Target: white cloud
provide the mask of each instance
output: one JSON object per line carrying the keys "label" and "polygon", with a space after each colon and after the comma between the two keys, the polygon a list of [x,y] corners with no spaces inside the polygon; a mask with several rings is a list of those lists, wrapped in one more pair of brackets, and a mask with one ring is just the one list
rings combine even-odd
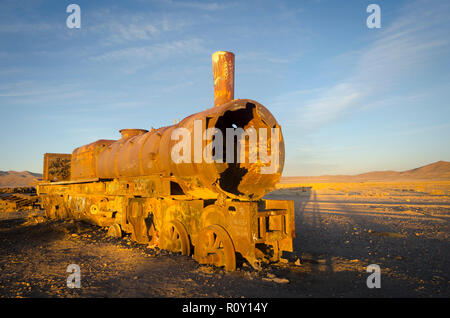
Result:
{"label": "white cloud", "polygon": [[191,25],[198,23],[198,17],[174,12],[161,12],[153,10],[149,8],[138,12],[126,10],[106,7],[107,8],[100,8],[92,12],[88,12],[86,19],[91,22],[82,28],[86,36],[90,38],[98,36],[97,40],[99,44],[109,45],[122,44],[130,42],[153,40],[167,35],[167,33],[183,32]]}
{"label": "white cloud", "polygon": [[[7,68],[0,70],[0,76],[7,76],[15,74],[24,73],[25,71],[25,69],[23,68],[13,67],[9,67],[11,68]],[[2,52],[0,52],[0,58],[3,57],[2,54]],[[5,57],[8,55],[6,54],[3,56]]]}
{"label": "white cloud", "polygon": [[243,63],[243,64],[248,63],[255,62],[260,63],[283,64],[290,64],[295,62],[299,60],[301,53],[295,53],[288,57],[281,58],[273,55],[267,52],[255,51],[250,51],[248,52],[239,52],[239,61]]}
{"label": "white cloud", "polygon": [[[382,92],[389,91],[390,87],[400,82],[415,70],[431,63],[435,57],[449,51],[450,41],[448,36],[450,11],[447,3],[433,3],[432,7],[421,1],[417,1],[406,8],[402,11],[403,15],[390,25],[381,28],[376,39],[370,45],[356,53],[352,52],[357,58],[351,75],[329,87],[321,87],[317,94],[306,99],[297,99],[296,106],[302,127],[311,128],[318,127],[364,106],[369,103],[374,104],[378,98],[382,98]],[[280,96],[275,100],[275,104],[281,105],[287,101],[286,96]],[[289,92],[292,106],[292,97],[298,95],[294,92]]]}
{"label": "white cloud", "polygon": [[115,50],[96,56],[91,57],[91,60],[95,61],[106,62],[120,60],[125,60],[134,61],[135,59],[144,60],[156,60],[184,54],[190,54],[204,51],[201,39],[195,38],[187,40],[179,40],[151,45],[133,47]]}
{"label": "white cloud", "polygon": [[170,0],[164,0],[163,2],[166,4],[170,5],[171,7],[180,8],[200,10],[210,11],[214,11],[221,10],[231,7],[235,5],[235,3],[229,2],[221,2],[193,1],[188,1],[182,0],[178,1]]}
{"label": "white cloud", "polygon": [[110,15],[106,21],[98,23],[88,28],[88,34],[97,34],[102,36],[100,40],[103,42],[111,44],[154,39],[161,34],[169,32],[180,31],[187,27],[191,23],[185,19],[181,19],[178,17],[165,17],[154,19],[147,18],[141,14],[135,14],[131,15],[122,15],[120,16]]}
{"label": "white cloud", "polygon": [[54,84],[43,85],[37,81],[18,81],[0,85],[0,97],[6,98],[10,97],[13,98],[17,97],[38,96],[46,96],[50,95],[52,96],[61,95],[66,97],[66,94],[72,94],[74,89],[74,85],[64,84]]}
{"label": "white cloud", "polygon": [[55,25],[47,23],[18,23],[14,24],[6,24],[0,25],[0,33],[32,33],[52,30],[53,29],[55,28]]}

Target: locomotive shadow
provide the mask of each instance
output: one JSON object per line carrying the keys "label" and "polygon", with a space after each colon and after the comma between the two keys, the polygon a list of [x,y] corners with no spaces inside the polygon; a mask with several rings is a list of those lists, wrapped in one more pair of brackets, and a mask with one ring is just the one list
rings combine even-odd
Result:
{"label": "locomotive shadow", "polygon": [[[316,200],[316,195],[312,187],[294,187],[290,188],[285,188],[274,190],[264,197],[265,199],[294,200],[295,216],[295,226],[296,238],[294,238],[293,242],[294,256],[301,257],[304,251],[304,247],[302,243],[298,238],[301,233],[301,229],[305,226],[305,209],[311,201]],[[320,226],[321,221],[320,212],[317,205],[314,208],[314,226]],[[308,259],[307,261],[315,262],[315,259]]]}
{"label": "locomotive shadow", "polygon": [[15,242],[21,242],[21,245],[25,247],[32,247],[52,242],[63,238],[65,234],[64,232],[48,224],[48,223],[26,224],[26,220],[22,219],[9,219],[0,221],[0,240],[4,240],[13,238]]}
{"label": "locomotive shadow", "polygon": [[0,241],[12,241],[17,243],[21,249],[26,248],[33,248],[37,246],[48,245],[56,241],[60,241],[65,239],[70,235],[75,233],[76,234],[92,231],[93,226],[81,221],[55,220],[50,220],[44,217],[44,213],[41,211],[37,212],[33,211],[29,213],[22,213],[5,218],[0,220]]}
{"label": "locomotive shadow", "polygon": [[[311,294],[316,294],[315,288],[319,285],[323,288],[326,280],[327,293],[376,297],[434,296],[441,297],[448,294],[446,269],[449,265],[448,254],[448,240],[429,237],[415,233],[431,227],[438,232],[448,229],[448,219],[444,221],[434,217],[402,215],[398,212],[380,213],[362,208],[361,203],[376,205],[369,201],[357,201],[361,204],[354,205],[351,200],[331,202],[312,190],[305,193],[302,188],[280,189],[271,193],[271,198],[295,201],[295,211],[296,237],[293,242],[295,254],[301,258],[302,264],[298,267],[287,266],[273,268],[276,274],[291,280],[291,286],[306,284],[311,287]],[[368,275],[365,268],[370,264],[380,265],[383,276],[383,289],[376,291],[366,288],[366,279]],[[429,261],[432,267],[423,262],[424,258]],[[339,286],[344,281],[346,286]]]}

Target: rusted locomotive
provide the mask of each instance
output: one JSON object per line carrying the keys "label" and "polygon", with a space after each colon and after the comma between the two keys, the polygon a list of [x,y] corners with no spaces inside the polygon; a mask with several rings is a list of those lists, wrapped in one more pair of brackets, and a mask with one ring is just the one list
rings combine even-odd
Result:
{"label": "rusted locomotive", "polygon": [[[37,188],[42,207],[49,218],[72,218],[84,220],[108,228],[108,236],[120,237],[125,233],[130,233],[133,240],[171,251],[193,256],[201,264],[212,264],[230,271],[235,270],[237,257],[247,260],[253,267],[260,268],[261,262],[278,262],[283,251],[292,252],[292,242],[295,235],[293,201],[261,199],[279,182],[284,163],[284,142],[281,132],[261,140],[262,128],[270,132],[281,128],[274,117],[264,106],[253,100],[234,99],[234,53],[221,51],[213,54],[214,107],[192,115],[173,125],[148,131],[143,129],[120,129],[122,137],[118,140],[99,140],[74,150],[72,154],[44,154],[44,178]],[[250,137],[227,139],[217,151],[223,160],[205,161],[202,150],[209,147],[216,138],[195,137],[196,130],[203,132],[210,128],[219,133],[252,128],[257,132],[257,147],[250,147]],[[174,136],[174,131],[184,131],[196,149],[185,153],[186,149],[182,150],[185,159],[178,162],[172,158],[179,141]],[[271,173],[262,173],[263,169],[275,162],[265,162],[255,155],[256,160],[224,160],[237,158],[240,149],[242,158],[247,159],[259,151],[260,155],[274,150],[273,141],[277,142],[275,168]],[[235,149],[233,156],[227,156]]]}

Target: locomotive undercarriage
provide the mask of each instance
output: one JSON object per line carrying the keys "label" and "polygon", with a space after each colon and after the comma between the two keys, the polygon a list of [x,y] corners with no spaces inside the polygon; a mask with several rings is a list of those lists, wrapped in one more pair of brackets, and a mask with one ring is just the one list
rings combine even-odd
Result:
{"label": "locomotive undercarriage", "polygon": [[275,200],[239,201],[220,195],[215,198],[194,198],[183,194],[175,179],[156,176],[114,179],[97,179],[44,183],[38,184],[38,190],[42,207],[49,218],[67,218],[83,220],[104,227],[108,227],[108,235],[120,237],[125,233],[131,234],[132,239],[137,242],[186,255],[193,255],[196,261],[202,264],[211,264],[232,271],[240,261],[246,261],[255,268],[259,269],[262,263],[276,262],[280,260],[283,251],[292,252],[292,241],[295,234],[294,223],[294,208],[293,201]]}

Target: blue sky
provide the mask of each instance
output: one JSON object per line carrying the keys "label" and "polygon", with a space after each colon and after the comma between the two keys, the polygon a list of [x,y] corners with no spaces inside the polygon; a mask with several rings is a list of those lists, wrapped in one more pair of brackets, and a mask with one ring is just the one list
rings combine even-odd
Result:
{"label": "blue sky", "polygon": [[[286,147],[285,175],[353,174],[375,170],[406,170],[440,160],[450,161],[450,1],[311,0],[299,1],[186,1],[164,0],[107,1],[57,0],[7,1],[0,2],[0,170],[42,171],[43,153],[48,152],[70,153],[75,148],[99,139],[117,139],[121,128],[145,128],[165,126],[213,105],[211,54],[218,50],[233,51],[236,56],[235,98],[253,98],[269,108],[282,126]],[[66,6],[76,2],[81,8],[81,29],[69,29],[66,25]],[[366,27],[367,5],[375,3],[381,7],[381,29],[370,29]]]}

